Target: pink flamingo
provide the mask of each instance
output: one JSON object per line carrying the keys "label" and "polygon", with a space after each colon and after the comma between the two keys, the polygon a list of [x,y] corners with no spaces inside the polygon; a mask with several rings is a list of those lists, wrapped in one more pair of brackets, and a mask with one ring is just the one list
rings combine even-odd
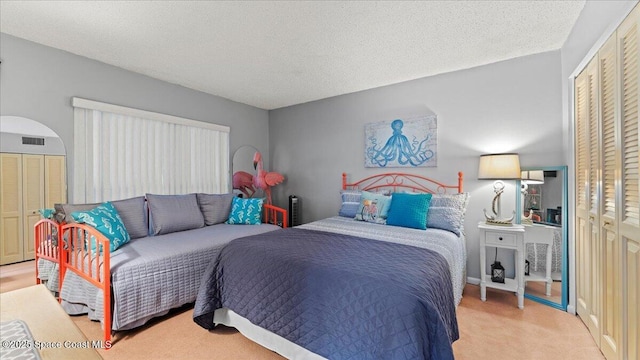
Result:
{"label": "pink flamingo", "polygon": [[244,171],[236,171],[232,177],[232,181],[233,189],[238,189],[248,198],[252,197],[252,195],[257,191],[253,184],[254,178],[253,180],[253,175]]}
{"label": "pink flamingo", "polygon": [[263,169],[263,162],[262,157],[260,152],[256,152],[254,156],[254,167],[257,171],[257,175],[253,177],[253,183],[256,188],[262,189],[265,193],[267,197],[267,204],[272,204],[271,197],[271,187],[281,183],[284,181],[284,177],[282,174],[275,172],[268,172]]}

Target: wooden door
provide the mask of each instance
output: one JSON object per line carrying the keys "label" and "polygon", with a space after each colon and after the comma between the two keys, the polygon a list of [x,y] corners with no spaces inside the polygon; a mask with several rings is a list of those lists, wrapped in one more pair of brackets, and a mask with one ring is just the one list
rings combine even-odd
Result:
{"label": "wooden door", "polygon": [[623,252],[623,274],[621,279],[624,283],[624,314],[623,327],[626,338],[621,358],[630,359],[640,359],[640,334],[638,329],[640,325],[640,316],[638,308],[640,307],[640,215],[640,194],[639,171],[640,161],[639,122],[638,111],[640,104],[638,89],[640,81],[640,56],[638,43],[640,38],[640,9],[638,4],[617,30],[617,48],[620,67],[620,134],[621,161],[618,197],[619,205],[619,235]]}
{"label": "wooden door", "polygon": [[597,55],[576,80],[576,188],[576,244],[577,256],[576,260],[578,269],[577,275],[577,312],[587,326],[598,345],[600,341],[601,285],[601,245],[599,229],[599,165],[600,161],[599,140],[599,122],[598,60]]}
{"label": "wooden door", "polygon": [[618,223],[616,189],[618,170],[620,166],[619,156],[620,152],[619,144],[618,94],[618,84],[616,46],[616,34],[614,34],[600,50],[598,55],[600,80],[600,105],[599,120],[600,128],[600,168],[602,189],[600,193],[598,231],[601,237],[602,269],[602,302],[601,325],[601,350],[607,359],[616,359],[620,357],[622,342],[622,290],[622,280],[621,243],[618,234]]}
{"label": "wooden door", "polygon": [[66,177],[66,169],[65,156],[45,155],[45,167],[44,192],[45,196],[44,205],[45,208],[53,208],[55,203],[66,203],[67,198]]}
{"label": "wooden door", "polygon": [[575,80],[575,147],[576,201],[576,231],[575,235],[576,241],[576,301],[576,311],[586,324],[588,318],[588,309],[590,305],[590,270],[590,247],[588,226],[589,220],[587,195],[588,179],[588,111],[588,102],[587,73],[585,69]]}
{"label": "wooden door", "polygon": [[34,226],[41,218],[39,210],[44,208],[44,155],[38,155],[22,154],[23,170],[22,176],[23,200],[23,238],[24,244],[23,248],[24,254],[24,260],[32,260],[35,256],[35,252],[34,248],[35,244],[34,233]]}
{"label": "wooden door", "polygon": [[24,257],[23,250],[23,228],[22,221],[23,213],[22,209],[23,205],[22,198],[22,159],[20,154],[1,153],[0,156],[0,265],[15,262],[22,261]]}

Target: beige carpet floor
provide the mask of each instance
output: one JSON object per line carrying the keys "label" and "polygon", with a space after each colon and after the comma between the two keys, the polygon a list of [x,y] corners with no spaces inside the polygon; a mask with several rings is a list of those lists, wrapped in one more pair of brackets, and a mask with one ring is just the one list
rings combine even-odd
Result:
{"label": "beige carpet floor", "polygon": [[[457,310],[460,338],[453,346],[456,359],[554,359],[599,360],[604,359],[581,320],[575,316],[525,299],[525,306],[523,310],[518,309],[516,297],[511,293],[488,289],[486,302],[479,301],[479,286],[467,285],[464,292],[464,297]],[[192,321],[192,305],[180,308],[163,317],[154,320],[138,329],[116,333],[112,350],[98,350],[104,359],[276,359],[281,357],[247,339],[232,328],[218,328],[213,331],[206,331]],[[0,267],[0,293],[34,284],[34,262],[22,263]],[[90,340],[101,340],[102,332],[99,323],[90,321],[84,316],[73,316],[72,320]]]}

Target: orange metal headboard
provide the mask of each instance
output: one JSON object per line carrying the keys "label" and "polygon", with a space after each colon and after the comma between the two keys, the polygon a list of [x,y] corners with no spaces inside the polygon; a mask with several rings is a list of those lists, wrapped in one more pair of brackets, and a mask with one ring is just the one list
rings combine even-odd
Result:
{"label": "orange metal headboard", "polygon": [[347,182],[347,173],[342,173],[342,190],[355,189],[373,191],[373,190],[388,189],[392,191],[398,191],[398,189],[408,189],[415,192],[434,193],[447,193],[447,190],[454,189],[459,193],[463,193],[463,172],[458,172],[458,185],[447,185],[435,180],[419,175],[405,173],[393,172],[374,175],[352,183]]}

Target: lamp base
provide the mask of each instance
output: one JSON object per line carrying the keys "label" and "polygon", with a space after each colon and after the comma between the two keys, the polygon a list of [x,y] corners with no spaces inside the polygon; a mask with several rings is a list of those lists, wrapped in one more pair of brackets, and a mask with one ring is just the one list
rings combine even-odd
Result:
{"label": "lamp base", "polygon": [[493,199],[492,204],[492,209],[493,215],[488,215],[486,209],[483,209],[486,221],[487,224],[494,225],[511,226],[513,220],[515,216],[515,211],[513,211],[513,215],[509,218],[502,218],[500,215],[500,197],[504,190],[504,183],[499,180],[494,183],[494,190],[496,194]]}

